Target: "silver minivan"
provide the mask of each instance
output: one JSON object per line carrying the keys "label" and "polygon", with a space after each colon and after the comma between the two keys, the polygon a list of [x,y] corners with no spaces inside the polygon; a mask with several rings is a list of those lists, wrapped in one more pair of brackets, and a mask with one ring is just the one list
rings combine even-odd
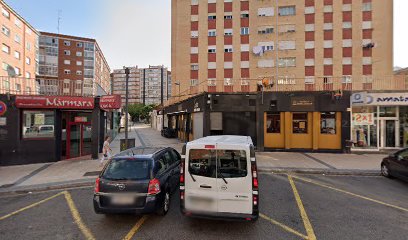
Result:
{"label": "silver minivan", "polygon": [[181,168],[180,175],[180,203],[181,211],[185,216],[233,219],[252,221],[257,220],[259,213],[259,196],[257,170],[254,148],[252,140],[249,136],[233,136],[226,135],[222,136],[211,136],[202,138],[189,142],[183,147]]}

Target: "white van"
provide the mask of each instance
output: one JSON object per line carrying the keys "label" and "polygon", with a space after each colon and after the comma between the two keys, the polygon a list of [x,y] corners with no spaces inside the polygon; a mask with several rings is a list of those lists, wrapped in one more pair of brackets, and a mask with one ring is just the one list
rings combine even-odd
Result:
{"label": "white van", "polygon": [[240,219],[242,220],[253,221],[257,220],[259,213],[259,197],[257,171],[255,155],[252,139],[248,136],[233,136],[225,135],[223,136],[211,136],[198,139],[188,143],[183,147],[182,156],[182,161],[180,175],[180,202],[181,212],[186,216],[213,218]]}

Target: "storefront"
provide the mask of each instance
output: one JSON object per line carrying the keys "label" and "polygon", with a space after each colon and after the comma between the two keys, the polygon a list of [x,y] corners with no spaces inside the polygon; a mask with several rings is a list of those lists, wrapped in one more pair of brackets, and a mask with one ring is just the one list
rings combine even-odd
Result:
{"label": "storefront", "polygon": [[348,137],[350,123],[349,122],[349,93],[345,92],[340,96],[335,96],[330,92],[292,92],[290,93],[268,93],[258,97],[259,108],[258,113],[258,122],[260,122],[262,127],[258,127],[258,141],[262,141],[263,146],[258,145],[259,149],[272,150],[330,151],[343,151],[345,146],[345,141]]}
{"label": "storefront", "polygon": [[121,108],[116,102],[116,97],[106,96],[100,98],[84,97],[54,96],[11,96],[1,95],[2,100],[8,104],[8,111],[5,115],[6,124],[0,127],[0,165],[11,165],[44,162],[52,162],[67,159],[74,159],[80,157],[98,158],[102,143],[105,135],[108,115],[112,115],[111,110]]}
{"label": "storefront", "polygon": [[352,112],[352,126],[351,133],[353,144],[353,150],[372,150],[376,151],[384,149],[395,149],[408,147],[408,93],[404,92],[362,92],[360,93],[355,93],[351,96]]}

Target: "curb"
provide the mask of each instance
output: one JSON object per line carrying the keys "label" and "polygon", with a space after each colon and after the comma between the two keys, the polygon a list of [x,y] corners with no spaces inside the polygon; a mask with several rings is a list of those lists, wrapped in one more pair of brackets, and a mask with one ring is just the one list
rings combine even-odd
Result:
{"label": "curb", "polygon": [[91,181],[86,181],[67,183],[50,183],[43,185],[25,186],[27,187],[16,188],[4,191],[0,191],[0,196],[18,195],[21,194],[33,193],[46,191],[55,190],[62,190],[71,188],[86,187],[90,187],[94,185],[94,179],[91,179]]}
{"label": "curb", "polygon": [[288,174],[298,173],[301,174],[320,174],[329,175],[350,176],[381,176],[381,174],[380,170],[366,170],[344,169],[311,169],[291,168],[259,168],[258,171],[262,173],[267,173]]}

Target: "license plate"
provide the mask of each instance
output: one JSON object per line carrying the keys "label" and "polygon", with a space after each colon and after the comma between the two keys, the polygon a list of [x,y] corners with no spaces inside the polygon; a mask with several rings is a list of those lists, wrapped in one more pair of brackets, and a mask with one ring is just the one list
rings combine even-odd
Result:
{"label": "license plate", "polygon": [[113,196],[111,200],[112,204],[119,205],[128,205],[133,204],[135,200],[134,197],[130,196]]}

